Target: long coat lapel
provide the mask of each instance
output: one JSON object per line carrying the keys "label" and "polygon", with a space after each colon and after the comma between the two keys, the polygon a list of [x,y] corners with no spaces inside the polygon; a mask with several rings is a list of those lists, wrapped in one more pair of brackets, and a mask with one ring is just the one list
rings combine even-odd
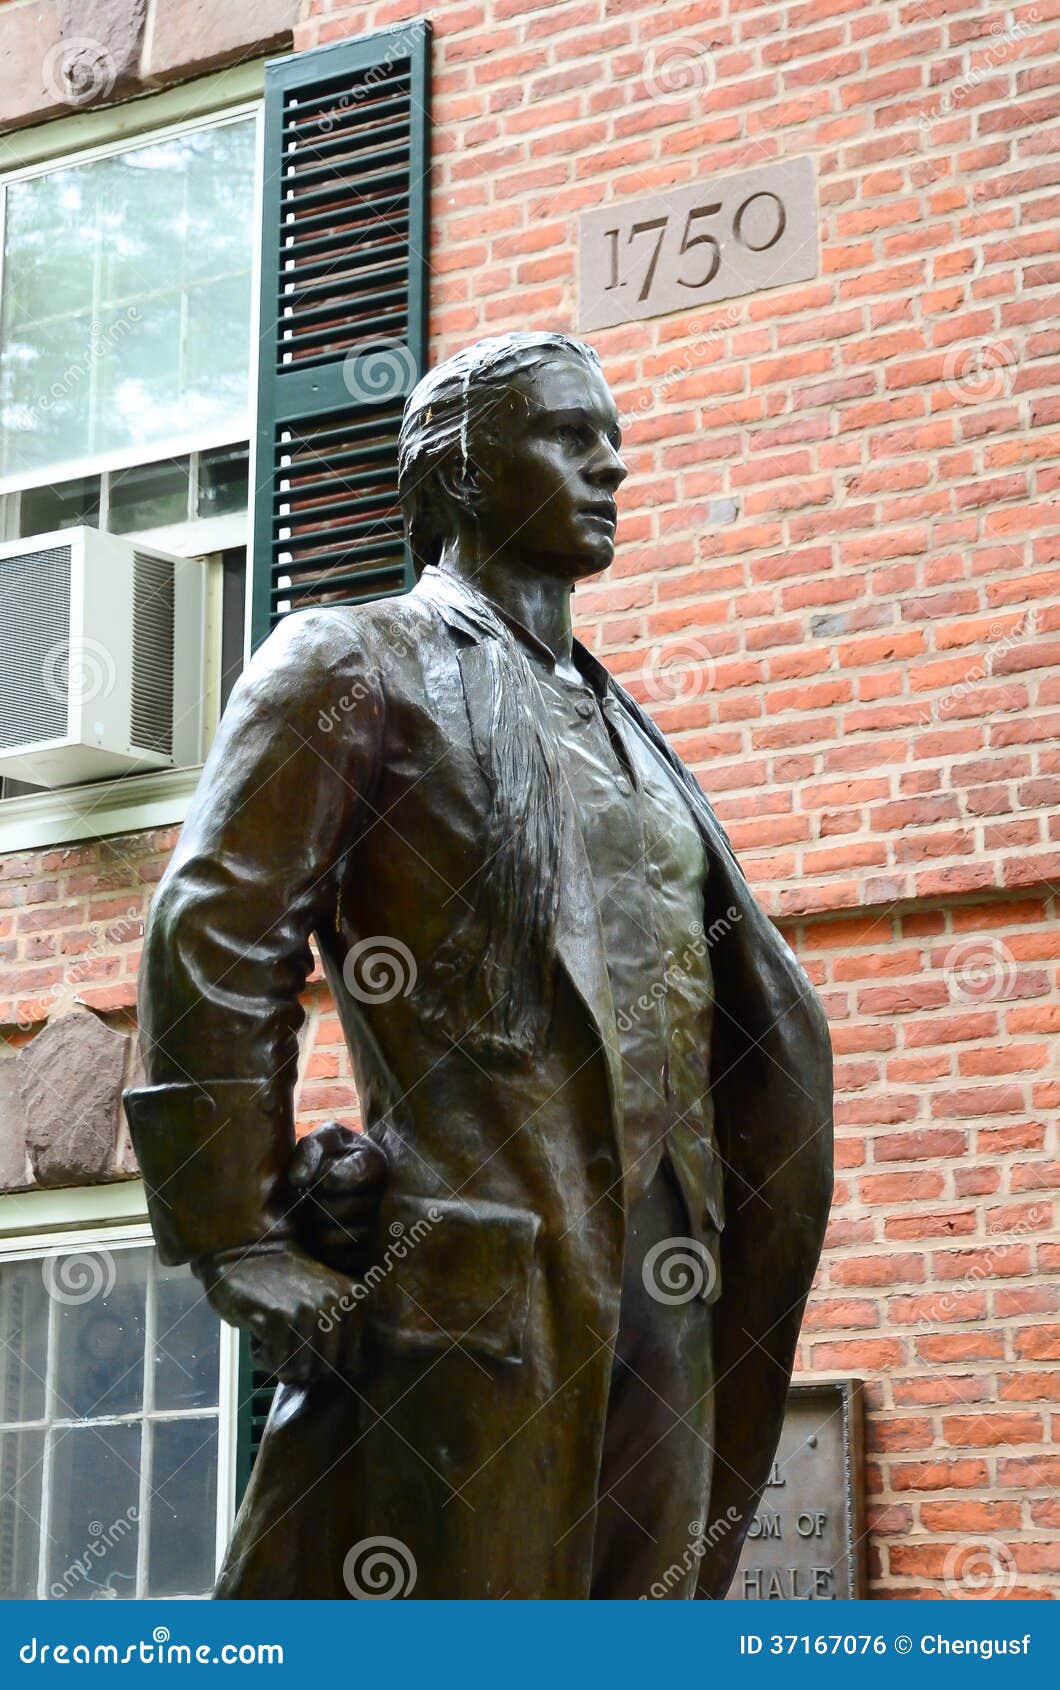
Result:
{"label": "long coat lapel", "polygon": [[[560,867],[556,941],[557,956],[595,1025],[606,1062],[615,1135],[620,1143],[623,1114],[623,1095],[620,1049],[595,886],[573,795],[562,807],[562,834],[558,843]],[[472,746],[482,757],[493,730],[492,671],[487,647],[490,640],[515,638],[469,593],[436,570],[426,570],[416,590],[431,601],[448,625],[462,635],[457,651]],[[526,703],[535,714],[546,707],[539,692]]]}

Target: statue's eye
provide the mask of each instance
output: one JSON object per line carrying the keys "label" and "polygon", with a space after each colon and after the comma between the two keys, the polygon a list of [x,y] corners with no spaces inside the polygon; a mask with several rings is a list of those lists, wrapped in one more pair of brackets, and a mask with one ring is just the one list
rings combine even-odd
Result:
{"label": "statue's eye", "polygon": [[560,425],[557,431],[557,437],[563,445],[572,448],[579,448],[585,444],[587,436],[587,430],[583,427],[570,424]]}

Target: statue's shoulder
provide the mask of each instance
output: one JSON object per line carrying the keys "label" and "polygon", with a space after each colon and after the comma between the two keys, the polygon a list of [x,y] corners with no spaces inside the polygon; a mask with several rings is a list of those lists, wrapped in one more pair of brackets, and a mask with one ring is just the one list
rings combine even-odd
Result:
{"label": "statue's shoulder", "polygon": [[226,714],[234,716],[279,715],[290,721],[313,720],[336,697],[381,698],[379,643],[372,626],[360,608],[336,605],[311,607],[286,613],[254,654],[234,690]]}
{"label": "statue's shoulder", "polygon": [[427,603],[412,592],[388,598],[350,605],[322,605],[292,611],[285,614],[260,648],[259,656],[272,665],[332,663],[347,653],[371,653],[397,632],[429,634],[437,620]]}

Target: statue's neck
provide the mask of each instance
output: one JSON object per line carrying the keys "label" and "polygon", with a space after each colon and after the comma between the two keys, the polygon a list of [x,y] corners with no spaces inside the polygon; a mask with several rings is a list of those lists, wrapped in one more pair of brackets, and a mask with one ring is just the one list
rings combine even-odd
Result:
{"label": "statue's neck", "polygon": [[573,582],[548,576],[522,566],[516,567],[501,555],[476,564],[459,555],[454,548],[452,552],[447,549],[440,561],[442,568],[466,581],[523,626],[551,651],[560,671],[573,671],[571,604]]}

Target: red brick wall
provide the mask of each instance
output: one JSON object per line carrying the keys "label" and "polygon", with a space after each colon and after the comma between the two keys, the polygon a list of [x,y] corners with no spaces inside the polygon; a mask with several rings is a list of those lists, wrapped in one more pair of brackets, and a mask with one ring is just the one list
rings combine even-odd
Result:
{"label": "red brick wall", "polygon": [[[648,706],[703,778],[766,904],[783,923],[826,998],[838,1056],[838,1189],[829,1245],[803,1338],[805,1369],[867,1379],[873,1594],[952,1595],[992,1566],[986,1592],[1047,1596],[1060,1586],[1056,1361],[1060,1355],[1057,1109],[1060,652],[1060,332],[1056,329],[1058,0],[1001,9],[977,0],[816,0],[786,5],[710,0],[660,7],[652,0],[474,0],[435,9],[432,347],[437,357],[483,333],[541,324],[576,329],[577,212],[774,158],[813,155],[819,179],[821,266],[818,281],[592,335],[629,426],[619,554],[607,579],[578,593],[580,631]],[[167,839],[159,834],[3,865],[0,884],[0,1020],[33,1020],[87,947],[78,996],[121,1019],[132,1004],[136,938],[100,941],[92,923],[121,921],[157,876]],[[304,1123],[350,1110],[349,1068],[334,1019],[316,990],[299,1113]],[[420,5],[308,2],[299,48],[417,15]],[[649,85],[683,65],[691,86],[663,99]]]}
{"label": "red brick wall", "polygon": [[803,1334],[800,1365],[813,1373],[861,1373],[867,1380],[871,1573],[877,1594],[932,1595],[974,1579],[977,1556],[988,1553],[1012,1595],[1044,1595],[1060,1588],[1060,1453],[1060,1251],[1055,1216],[1060,1173],[1054,1125],[1060,1097],[1057,897],[1051,895],[1004,902],[909,906],[798,925],[791,936],[827,1005],[837,1060],[837,1189],[827,1248]]}

